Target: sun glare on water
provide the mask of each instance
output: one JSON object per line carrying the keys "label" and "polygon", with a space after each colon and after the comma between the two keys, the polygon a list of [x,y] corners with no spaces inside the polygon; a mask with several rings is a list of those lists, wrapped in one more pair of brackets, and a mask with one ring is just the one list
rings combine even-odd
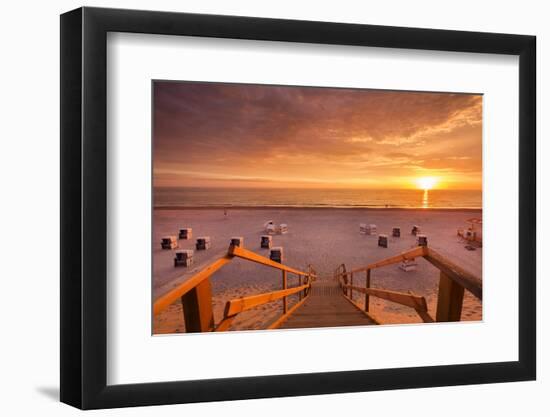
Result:
{"label": "sun glare on water", "polygon": [[416,182],[419,189],[427,190],[431,190],[436,185],[438,181],[437,178],[433,177],[421,177],[416,179]]}

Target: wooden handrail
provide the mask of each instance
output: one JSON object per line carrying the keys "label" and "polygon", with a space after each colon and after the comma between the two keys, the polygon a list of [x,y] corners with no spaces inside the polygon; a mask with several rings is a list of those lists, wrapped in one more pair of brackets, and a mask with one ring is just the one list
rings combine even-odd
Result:
{"label": "wooden handrail", "polygon": [[335,269],[334,274],[335,275],[339,275],[342,273],[339,271],[345,271],[345,266],[343,263],[341,264]]}
{"label": "wooden handrail", "polygon": [[[307,266],[307,272],[302,271],[274,261],[238,246],[230,245],[227,254],[215,261],[183,283],[157,299],[153,306],[153,313],[157,315],[178,299],[183,302],[186,331],[219,331],[228,329],[237,315],[260,305],[283,298],[283,315],[268,327],[275,328],[301,305],[309,295],[312,282],[318,277],[311,264]],[[438,298],[436,321],[460,321],[464,288],[478,298],[482,298],[482,283],[480,279],[450,261],[429,247],[419,246],[394,256],[348,271],[343,263],[334,272],[334,276],[339,282],[345,297],[359,308],[352,299],[352,290],[365,294],[365,314],[368,314],[369,296],[374,296],[413,308],[425,322],[434,322],[433,318],[427,312],[426,298],[409,293],[404,293],[370,287],[370,276],[373,269],[420,257],[424,258],[441,271]],[[236,257],[250,261],[282,271],[282,285],[283,289],[266,293],[249,296],[231,300],[226,303],[224,317],[218,325],[214,325],[211,288],[209,277]],[[366,288],[353,286],[353,273],[366,272]],[[297,287],[287,288],[287,272],[299,276],[299,283]],[[287,297],[296,293],[300,294],[298,302],[288,309]]]}
{"label": "wooden handrail", "polygon": [[[218,332],[227,330],[235,319],[239,313],[249,310],[263,304],[277,300],[310,288],[310,282],[309,284],[287,289],[279,290],[267,293],[240,298],[229,301],[226,304],[224,316],[214,331]],[[284,312],[282,316],[274,323],[267,328],[270,329],[275,328],[306,300],[307,296],[306,296],[289,310]]]}
{"label": "wooden handrail", "polygon": [[365,266],[361,267],[348,271],[339,273],[339,276],[366,271],[370,269],[374,269],[393,264],[400,262],[404,260],[409,260],[417,257],[421,257],[425,256],[427,248],[419,246],[412,249],[394,256],[372,263]]}
{"label": "wooden handrail", "polygon": [[427,311],[427,306],[425,298],[422,296],[415,295],[410,293],[406,293],[382,289],[372,288],[367,288],[348,285],[345,285],[346,288],[349,288],[362,293],[367,294],[413,308],[421,308]]}
{"label": "wooden handrail", "polygon": [[413,308],[417,312],[424,322],[434,322],[433,318],[428,313],[425,297],[416,295],[411,293],[404,293],[395,291],[373,288],[365,288],[348,285],[344,285],[344,287],[366,294],[370,295]]}
{"label": "wooden handrail", "polygon": [[287,289],[274,291],[266,293],[244,297],[239,298],[228,301],[226,304],[224,316],[232,316],[251,309],[260,305],[268,303],[299,292],[305,289],[309,288],[309,284],[304,285]]}
{"label": "wooden handrail", "polygon": [[425,248],[427,249],[427,254],[423,257],[431,263],[447,276],[458,284],[472,293],[476,297],[482,301],[482,282],[479,278],[453,263],[434,250]]}
{"label": "wooden handrail", "polygon": [[367,265],[353,270],[337,274],[338,278],[355,273],[366,271],[393,264],[406,260],[413,259],[417,257],[422,257],[428,261],[442,272],[448,277],[462,287],[468,290],[476,297],[481,300],[482,298],[482,282],[479,278],[453,263],[431,248],[420,246],[402,253]]}
{"label": "wooden handrail", "polygon": [[[335,270],[335,276],[339,281],[343,291],[343,295],[353,303],[352,292],[354,290],[365,294],[365,312],[369,310],[369,294],[414,308],[424,322],[433,322],[434,320],[428,313],[425,298],[409,294],[405,294],[392,291],[370,288],[370,276],[373,269],[418,257],[422,257],[440,270],[440,278],[439,282],[435,321],[439,322],[446,321],[460,321],[462,311],[464,291],[468,290],[478,299],[482,300],[482,282],[479,278],[453,263],[434,250],[425,246],[419,246],[405,252],[347,272],[342,265]],[[354,273],[366,271],[366,288],[353,287],[353,282],[348,283],[348,276],[352,278]]]}
{"label": "wooden handrail", "polygon": [[[305,276],[309,275],[308,273],[289,267],[281,263],[276,262],[266,258],[253,252],[238,246],[231,245],[229,249],[228,254],[234,256],[251,261],[274,268],[292,273],[298,275]],[[315,274],[311,276],[316,277]]]}
{"label": "wooden handrail", "polygon": [[156,315],[160,313],[179,298],[180,298],[190,291],[226,264],[232,260],[233,256],[228,254],[212,263],[192,277],[156,300],[153,306],[153,314]]}
{"label": "wooden handrail", "polygon": [[[177,300],[181,299],[183,306],[186,331],[209,331],[214,330],[218,331],[227,329],[237,314],[262,304],[283,298],[284,317],[289,313],[287,309],[287,296],[304,291],[300,296],[300,304],[309,294],[308,290],[317,275],[310,264],[307,273],[271,260],[241,247],[230,245],[227,254],[215,261],[183,283],[157,299],[153,306],[153,314],[157,315]],[[246,297],[229,301],[226,305],[226,311],[223,319],[216,327],[214,323],[212,305],[212,296],[209,278],[212,274],[236,257],[237,257],[283,271],[283,290]],[[286,272],[295,274],[300,277],[300,286],[286,289]]]}

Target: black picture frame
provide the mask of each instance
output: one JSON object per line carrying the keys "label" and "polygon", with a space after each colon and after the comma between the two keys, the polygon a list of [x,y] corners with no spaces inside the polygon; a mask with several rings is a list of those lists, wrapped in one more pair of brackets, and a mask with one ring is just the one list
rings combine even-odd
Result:
{"label": "black picture frame", "polygon": [[[79,408],[88,409],[307,395],[532,380],[536,378],[536,132],[536,38],[532,36],[273,19],[96,8],[84,7],[61,15],[61,359],[61,401]],[[107,303],[107,172],[106,49],[108,32],[120,32],[328,44],[514,55],[519,56],[519,311],[519,361],[506,362],[266,376],[107,386]]]}

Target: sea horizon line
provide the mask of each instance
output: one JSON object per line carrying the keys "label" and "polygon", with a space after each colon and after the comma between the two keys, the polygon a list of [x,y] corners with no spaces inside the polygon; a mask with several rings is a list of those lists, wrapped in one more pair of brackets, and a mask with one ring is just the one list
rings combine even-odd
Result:
{"label": "sea horizon line", "polygon": [[204,189],[217,189],[215,190],[226,189],[253,190],[260,190],[264,191],[269,190],[332,190],[336,191],[341,190],[352,191],[416,191],[420,192],[429,191],[463,191],[482,192],[483,188],[433,188],[426,190],[418,188],[373,188],[351,187],[329,187],[331,186],[323,187],[265,187],[243,186],[177,186],[153,185],[152,189],[169,188]]}
{"label": "sea horizon line", "polygon": [[177,210],[200,209],[258,209],[262,210],[273,209],[336,209],[351,210],[355,209],[370,210],[406,211],[418,210],[423,211],[435,211],[439,210],[444,211],[482,211],[483,207],[425,207],[417,206],[413,207],[407,206],[386,206],[372,205],[368,206],[362,205],[341,205],[337,206],[333,205],[223,205],[154,205],[153,210]]}

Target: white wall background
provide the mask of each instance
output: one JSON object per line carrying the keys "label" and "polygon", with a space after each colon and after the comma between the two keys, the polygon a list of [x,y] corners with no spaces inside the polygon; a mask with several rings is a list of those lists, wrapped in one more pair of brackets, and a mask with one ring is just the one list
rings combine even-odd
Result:
{"label": "white wall background", "polygon": [[[2,6],[0,86],[0,186],[2,191],[0,209],[0,315],[1,319],[0,368],[0,410],[6,415],[75,415],[77,411],[58,402],[59,296],[59,32],[59,14],[82,5],[76,1],[65,0],[54,2],[7,2]],[[544,76],[545,71],[549,74],[550,34],[544,2],[525,0],[518,2],[464,0],[460,2],[422,1],[355,2],[344,0],[325,2],[318,1],[278,0],[267,3],[253,0],[151,1],[142,0],[106,1],[89,0],[85,5],[205,13],[228,14],[434,28],[533,34],[538,36],[539,228],[539,260],[550,251],[550,221],[539,214],[550,209],[550,192],[542,190],[550,176],[549,164],[541,165],[550,155],[549,145],[541,140],[549,133],[549,122],[543,119],[550,95],[550,87]],[[100,411],[98,415],[209,415],[222,414],[226,416],[296,414],[300,411],[318,416],[344,414],[363,414],[423,416],[502,415],[547,415],[550,411],[547,393],[550,389],[550,365],[547,357],[550,341],[550,303],[542,303],[550,289],[541,261],[539,267],[538,327],[539,375],[537,382],[291,398]]]}

